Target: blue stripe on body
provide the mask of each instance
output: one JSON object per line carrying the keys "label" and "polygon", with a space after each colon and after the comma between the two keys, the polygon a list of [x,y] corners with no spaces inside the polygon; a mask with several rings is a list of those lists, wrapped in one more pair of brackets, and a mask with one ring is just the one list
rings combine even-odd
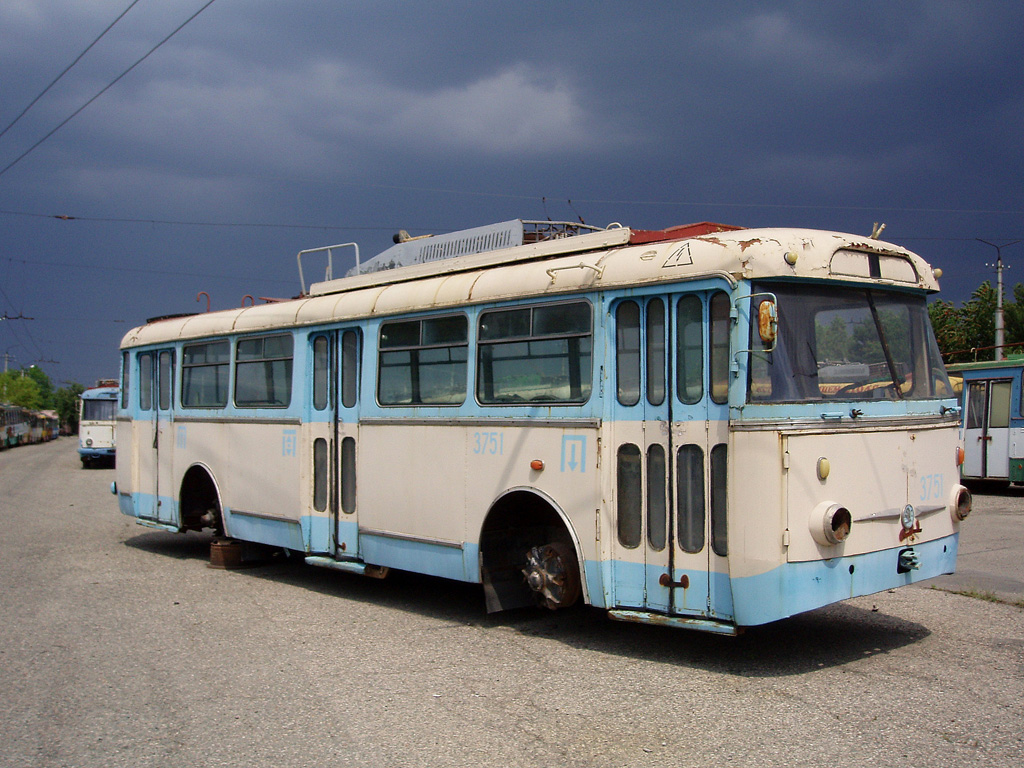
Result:
{"label": "blue stripe on body", "polygon": [[230,510],[225,510],[225,525],[231,537],[273,546],[278,546],[297,551],[306,551],[301,526],[297,521],[275,520],[250,516],[241,514],[233,515]]}
{"label": "blue stripe on body", "polygon": [[461,547],[452,547],[394,538],[364,534],[359,536],[360,559],[367,563],[382,565],[429,575],[461,581],[479,583],[479,550],[476,544],[465,544]]}
{"label": "blue stripe on body", "polygon": [[[847,557],[840,557],[828,560],[784,564],[761,575],[733,579],[732,584],[736,624],[749,626],[763,624],[850,598],[867,595],[921,581],[955,571],[959,533],[929,542]],[[911,547],[920,559],[920,568],[902,574],[897,572],[898,552]]]}
{"label": "blue stripe on body", "polygon": [[[162,521],[177,523],[179,519],[177,500],[168,496],[156,496],[147,493],[133,492],[130,500],[131,510],[128,514],[141,519],[155,519],[155,514],[153,518],[148,518],[139,511],[145,509],[169,509],[174,511],[171,521]],[[122,512],[126,503],[122,501]]]}
{"label": "blue stripe on body", "polygon": [[[614,578],[614,596],[600,607],[610,607],[640,609],[679,615],[696,616],[729,621],[733,615],[733,603],[729,573],[711,572],[689,568],[676,568],[676,579],[685,573],[689,580],[689,588],[676,587],[674,591],[675,609],[670,609],[670,588],[661,586],[659,581],[666,568],[661,565],[614,561],[607,570],[610,578]],[[590,593],[592,600],[599,594],[592,585]],[[707,604],[710,588],[710,610]]]}
{"label": "blue stripe on body", "polygon": [[[332,554],[333,522],[332,518],[326,515],[304,515],[299,522],[303,532],[303,539],[306,553],[323,553]],[[344,557],[350,557],[354,558],[358,556],[358,525],[350,516],[344,515],[338,522],[338,540],[336,545],[339,549],[338,555]],[[344,549],[340,548],[344,543]]]}
{"label": "blue stripe on body", "polygon": [[863,417],[896,417],[937,416],[942,408],[949,408],[956,405],[956,400],[952,398],[941,400],[901,400],[897,401],[881,400],[837,400],[833,401],[825,400],[808,403],[771,403],[745,404],[731,407],[733,423],[754,422],[761,420],[826,420],[822,417],[827,414],[829,418],[848,417],[850,404],[855,405]]}

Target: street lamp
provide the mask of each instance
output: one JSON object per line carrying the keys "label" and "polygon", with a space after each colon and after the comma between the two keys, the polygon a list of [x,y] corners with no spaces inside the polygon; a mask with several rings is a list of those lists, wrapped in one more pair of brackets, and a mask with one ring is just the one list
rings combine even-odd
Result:
{"label": "street lamp", "polygon": [[997,274],[997,287],[995,321],[995,361],[1004,359],[1003,351],[1005,338],[1004,327],[1003,302],[1002,274],[1003,268],[1001,253],[1001,249],[1021,242],[1021,240],[1015,240],[1001,245],[978,238],[978,241],[996,248],[997,256],[995,267]]}

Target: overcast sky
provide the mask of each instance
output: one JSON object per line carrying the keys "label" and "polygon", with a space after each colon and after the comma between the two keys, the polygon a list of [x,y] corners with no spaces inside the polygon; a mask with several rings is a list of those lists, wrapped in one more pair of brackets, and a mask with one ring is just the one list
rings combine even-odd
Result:
{"label": "overcast sky", "polygon": [[[996,249],[976,240],[1004,243],[1024,236],[1024,118],[1023,3],[943,0],[871,2],[403,2],[340,0],[216,0],[116,83],[117,78],[206,4],[207,0],[140,0],[0,140],[0,269],[0,316],[33,318],[0,321],[0,351],[13,367],[38,364],[60,385],[117,375],[119,340],[128,329],[155,315],[206,310],[197,293],[207,291],[214,310],[238,306],[245,295],[287,297],[298,293],[297,251],[356,240],[365,259],[389,246],[393,232],[437,233],[516,218],[584,219],[588,224],[655,228],[706,220],[749,226],[801,226],[869,234],[874,222],[886,222],[885,238],[917,251],[945,272],[941,297],[960,303],[992,272]],[[132,0],[3,0],[0,4],[0,131],[5,128],[128,7]],[[1023,243],[1003,249],[1008,284],[1024,280]],[[109,89],[28,154],[24,153],[109,85]]]}

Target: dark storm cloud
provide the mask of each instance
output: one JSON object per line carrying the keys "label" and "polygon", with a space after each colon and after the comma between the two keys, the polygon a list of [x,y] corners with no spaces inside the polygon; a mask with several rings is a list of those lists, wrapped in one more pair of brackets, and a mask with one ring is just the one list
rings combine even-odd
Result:
{"label": "dark storm cloud", "polygon": [[[296,290],[294,252],[333,241],[359,240],[368,254],[387,246],[392,230],[439,231],[516,217],[575,218],[654,228],[706,218],[753,226],[790,225],[869,232],[874,221],[886,221],[890,238],[917,250],[946,270],[945,294],[960,301],[982,280],[991,249],[972,240],[1021,236],[1023,68],[1015,37],[1024,24],[1024,6],[1003,2],[519,3],[302,2],[219,0],[66,126],[0,178],[0,211],[81,216],[76,222],[2,213],[4,286],[18,284],[4,310],[52,318],[23,326],[33,339],[0,328],[0,347],[22,343],[41,359],[61,359],[60,377],[87,380],[109,373],[122,330],[150,315],[193,310],[196,291],[211,290],[215,307],[234,305],[243,294],[288,295]],[[6,0],[0,7],[0,125],[5,125],[130,2],[126,0]],[[111,81],[204,4],[202,0],[160,3],[143,0],[0,142],[2,168]],[[292,227],[218,227],[199,224],[286,224]]]}

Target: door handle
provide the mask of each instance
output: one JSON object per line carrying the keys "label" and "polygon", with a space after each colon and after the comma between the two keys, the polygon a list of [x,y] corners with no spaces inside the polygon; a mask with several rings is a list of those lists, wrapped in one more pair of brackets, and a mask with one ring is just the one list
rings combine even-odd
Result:
{"label": "door handle", "polygon": [[689,575],[683,574],[679,581],[673,581],[669,573],[663,573],[659,579],[659,584],[664,587],[673,588],[679,588],[688,589],[690,584]]}

